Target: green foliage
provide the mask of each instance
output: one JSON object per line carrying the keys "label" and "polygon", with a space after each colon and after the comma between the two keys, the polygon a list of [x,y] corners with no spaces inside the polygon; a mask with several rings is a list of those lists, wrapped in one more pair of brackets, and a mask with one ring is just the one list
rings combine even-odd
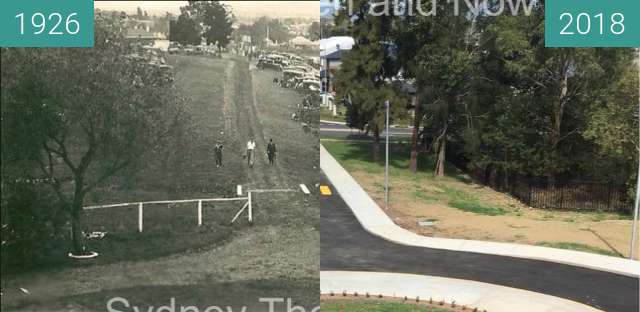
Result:
{"label": "green foliage", "polygon": [[384,101],[389,100],[391,104],[390,112],[391,120],[403,116],[407,111],[408,100],[388,79],[398,72],[390,53],[392,47],[385,41],[389,39],[389,31],[391,18],[387,16],[373,16],[366,13],[371,4],[370,2],[361,0],[353,3],[359,13],[349,18],[343,10],[337,20],[344,26],[348,28],[356,43],[352,50],[343,52],[342,64],[335,78],[335,88],[337,92],[337,98],[343,99],[347,108],[346,117],[347,124],[351,127],[363,130],[366,128],[373,132],[376,143],[374,147],[374,156],[379,133],[383,129],[386,117]]}
{"label": "green foliage", "polygon": [[[587,127],[583,134],[585,138],[597,144],[599,159],[605,158],[615,162],[614,164],[620,169],[624,168],[623,172],[636,172],[640,144],[637,130],[639,126],[638,97],[638,69],[634,66],[627,66],[619,79],[606,89],[606,96],[602,96],[592,103],[591,108],[587,116]],[[630,187],[629,194],[633,199],[636,174],[629,174],[627,182]]]}
{"label": "green foliage", "polygon": [[345,24],[336,24],[333,20],[326,18],[321,17],[320,22],[322,26],[322,38],[327,38],[337,36],[348,36],[349,32]]}
{"label": "green foliage", "polygon": [[[536,3],[532,16],[504,14],[498,17],[487,17],[478,19],[478,28],[482,29],[479,42],[483,52],[477,68],[479,78],[474,81],[473,92],[474,98],[469,104],[470,118],[463,137],[465,155],[470,161],[472,167],[487,169],[491,171],[503,170],[520,174],[546,177],[552,180],[561,177],[577,179],[590,179],[620,183],[626,181],[630,171],[620,175],[621,170],[612,169],[622,165],[622,160],[613,153],[600,152],[600,144],[604,143],[602,135],[608,132],[592,123],[603,120],[606,105],[615,106],[611,100],[622,86],[617,82],[623,79],[624,69],[632,67],[632,49],[609,49],[575,48],[550,49],[544,46],[544,3]],[[635,95],[625,90],[629,102],[635,102],[637,112],[637,82]],[[638,133],[631,127],[625,127],[629,140]]]}
{"label": "green foliage", "polygon": [[[446,2],[438,2],[436,5],[438,14],[434,16],[399,17],[394,24],[393,36],[398,46],[400,63],[402,64],[405,76],[414,79],[417,91],[416,113],[414,125],[420,123],[425,117],[429,117],[425,126],[426,136],[436,138],[433,143],[436,149],[439,164],[436,168],[436,175],[443,175],[447,148],[446,145],[447,139],[465,137],[465,127],[464,116],[469,114],[467,99],[475,78],[479,51],[475,37],[475,18],[470,18],[471,12],[462,11],[459,15],[455,15],[454,4]],[[424,11],[429,11],[432,5],[432,1],[420,2]]]}
{"label": "green foliage", "polygon": [[[395,144],[390,147],[390,176],[405,181],[416,181],[415,189],[412,193],[413,197],[431,204],[440,204],[464,211],[491,216],[503,215],[508,212],[498,205],[481,201],[479,197],[461,188],[459,183],[467,183],[467,177],[456,175],[460,173],[453,171],[446,172],[454,178],[436,179],[431,173],[436,164],[432,157],[419,157],[419,167],[423,171],[415,175],[406,171],[409,165],[406,156],[408,152],[408,146],[399,146]],[[322,141],[323,146],[348,170],[361,170],[371,174],[383,175],[385,166],[373,161],[366,147],[367,143],[349,143],[334,141]],[[430,185],[433,189],[425,189],[420,185]]]}

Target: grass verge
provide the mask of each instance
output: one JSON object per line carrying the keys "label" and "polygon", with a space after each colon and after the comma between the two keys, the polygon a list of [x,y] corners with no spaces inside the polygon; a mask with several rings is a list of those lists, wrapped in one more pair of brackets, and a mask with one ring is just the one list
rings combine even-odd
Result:
{"label": "grass verge", "polygon": [[325,107],[321,107],[320,112],[320,119],[323,120],[341,122],[345,122],[345,117],[343,109],[339,109],[338,115],[334,116],[332,112],[328,109]]}
{"label": "grass verge", "polygon": [[562,249],[570,250],[587,252],[616,257],[620,257],[621,255],[613,251],[591,246],[584,244],[568,242],[539,242],[535,245],[539,246],[555,248]]}

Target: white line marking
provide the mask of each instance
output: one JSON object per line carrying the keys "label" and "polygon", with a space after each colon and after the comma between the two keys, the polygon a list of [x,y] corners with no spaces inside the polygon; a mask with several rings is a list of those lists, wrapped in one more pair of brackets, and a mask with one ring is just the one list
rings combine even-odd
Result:
{"label": "white line marking", "polygon": [[310,194],[310,192],[308,188],[307,188],[305,184],[300,184],[300,187],[303,193],[306,194]]}

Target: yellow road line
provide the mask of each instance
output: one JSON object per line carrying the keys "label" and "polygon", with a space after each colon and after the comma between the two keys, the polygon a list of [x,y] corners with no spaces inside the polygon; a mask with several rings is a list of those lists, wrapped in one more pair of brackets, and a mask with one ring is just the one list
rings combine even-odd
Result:
{"label": "yellow road line", "polygon": [[326,185],[322,185],[321,187],[320,185],[320,193],[327,196],[332,195],[331,189],[327,186]]}

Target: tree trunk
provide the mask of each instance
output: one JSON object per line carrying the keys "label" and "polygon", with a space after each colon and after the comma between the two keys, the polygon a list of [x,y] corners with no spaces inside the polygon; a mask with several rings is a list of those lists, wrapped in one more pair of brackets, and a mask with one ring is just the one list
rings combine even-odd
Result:
{"label": "tree trunk", "polygon": [[503,171],[504,169],[504,190],[509,191],[509,178],[508,159],[508,152],[509,151],[505,150],[505,155]]}
{"label": "tree trunk", "polygon": [[74,180],[75,186],[73,200],[71,204],[72,231],[72,235],[73,253],[77,255],[84,254],[84,245],[82,231],[82,218],[84,211],[83,212],[84,189],[83,175],[81,173],[77,173]]}
{"label": "tree trunk", "polygon": [[[568,64],[565,64],[561,70],[560,87],[559,85],[560,91],[557,100],[553,102],[552,125],[549,141],[551,152],[552,161],[555,162],[557,153],[557,147],[560,141],[561,135],[561,128],[565,105],[567,101],[568,87]],[[547,174],[549,179],[552,184],[555,184],[555,175],[558,173],[556,168],[552,163],[547,170]]]}
{"label": "tree trunk", "polygon": [[373,144],[373,159],[375,163],[379,163],[380,143],[380,135],[378,127],[376,126],[373,130],[374,143]]}
{"label": "tree trunk", "polygon": [[72,218],[71,222],[72,228],[72,241],[73,253],[76,255],[80,255],[84,253],[83,246],[84,246],[82,236],[81,223],[81,219],[83,211],[82,212],[82,207],[75,207],[75,203],[72,208],[72,212],[71,216]]}
{"label": "tree trunk", "polygon": [[413,99],[414,103],[414,122],[412,136],[412,144],[410,156],[410,169],[412,173],[417,173],[418,167],[418,138],[419,130],[422,118],[422,114],[420,109],[419,98],[417,94]]}
{"label": "tree trunk", "polygon": [[445,126],[438,140],[436,150],[437,154],[437,158],[435,172],[435,177],[441,177],[445,176],[446,149],[447,135],[447,124],[445,121]]}
{"label": "tree trunk", "polygon": [[486,166],[485,165],[484,173],[483,184],[486,185],[490,185],[490,180],[493,168],[493,166],[491,163]]}

